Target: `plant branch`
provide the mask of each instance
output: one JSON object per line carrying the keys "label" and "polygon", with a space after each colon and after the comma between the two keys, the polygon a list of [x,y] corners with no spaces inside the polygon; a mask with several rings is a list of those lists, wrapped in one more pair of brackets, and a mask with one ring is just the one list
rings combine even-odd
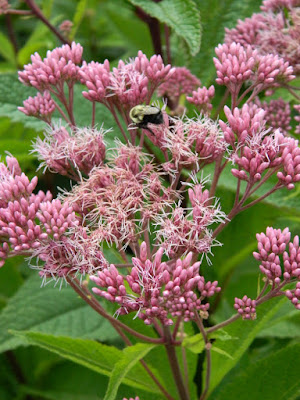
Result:
{"label": "plant branch", "polygon": [[177,389],[181,400],[189,400],[189,396],[187,390],[187,389],[184,384],[182,375],[180,369],[176,353],[169,327],[165,326],[163,327],[164,333],[164,337],[166,341],[165,346],[169,362]]}
{"label": "plant branch", "polygon": [[108,314],[105,310],[100,304],[94,297],[88,289],[80,285],[80,284],[76,278],[71,278],[67,276],[66,280],[79,296],[88,304],[99,314],[110,322],[115,329],[119,332],[117,328],[123,329],[132,335],[139,339],[149,343],[158,344],[164,344],[164,338],[152,338],[144,335],[134,330],[129,327]]}
{"label": "plant branch", "polygon": [[62,43],[66,44],[70,44],[70,42],[55,28],[44,15],[40,9],[37,5],[34,0],[24,0],[27,5],[31,10],[33,14],[47,26],[57,37]]}

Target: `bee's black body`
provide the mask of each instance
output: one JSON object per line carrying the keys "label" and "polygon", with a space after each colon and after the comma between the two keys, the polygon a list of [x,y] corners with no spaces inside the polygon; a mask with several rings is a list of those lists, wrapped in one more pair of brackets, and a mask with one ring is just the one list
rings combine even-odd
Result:
{"label": "bee's black body", "polygon": [[158,107],[146,105],[147,106],[140,105],[133,107],[130,111],[130,117],[133,122],[140,128],[147,129],[149,130],[148,124],[154,124],[156,125],[163,124],[164,121],[162,112]]}

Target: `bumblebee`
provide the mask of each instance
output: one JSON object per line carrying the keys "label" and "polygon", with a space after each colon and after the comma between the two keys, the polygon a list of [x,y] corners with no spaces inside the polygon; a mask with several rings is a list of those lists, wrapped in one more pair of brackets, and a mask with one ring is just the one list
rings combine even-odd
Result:
{"label": "bumblebee", "polygon": [[158,107],[150,105],[137,105],[130,110],[129,116],[133,123],[140,128],[146,129],[151,131],[148,126],[149,123],[157,125],[162,124],[164,123],[162,111]]}

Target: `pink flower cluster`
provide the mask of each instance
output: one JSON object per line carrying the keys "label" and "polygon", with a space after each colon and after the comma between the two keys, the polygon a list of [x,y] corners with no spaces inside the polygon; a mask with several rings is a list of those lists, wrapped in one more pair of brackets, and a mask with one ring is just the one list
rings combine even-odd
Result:
{"label": "pink flower cluster", "polygon": [[[300,280],[300,257],[299,238],[297,235],[291,242],[291,234],[288,228],[285,228],[282,232],[281,230],[268,227],[265,234],[263,233],[256,235],[258,242],[258,252],[253,253],[254,257],[261,262],[259,267],[261,271],[273,285],[273,287],[280,289],[284,287],[287,283]],[[298,302],[300,298],[299,293],[299,282],[298,282],[295,289],[291,289],[280,293],[285,295],[290,299],[297,309],[300,309]],[[288,252],[286,249],[288,246]]]}
{"label": "pink flower cluster", "polygon": [[[299,4],[299,0],[265,0],[261,8],[265,12],[253,14],[251,18],[247,18],[243,21],[239,20],[236,28],[230,29],[226,28],[225,43],[229,45],[234,42],[239,43],[244,46],[250,45],[254,49],[261,55],[273,54],[274,55],[278,54],[286,62],[293,67],[295,74],[299,74],[300,69],[300,65],[299,61],[300,53],[299,45],[300,41],[299,16],[298,8]],[[283,8],[287,9],[284,12]]]}
{"label": "pink flower cluster", "polygon": [[212,240],[212,232],[207,228],[215,222],[221,222],[225,220],[225,215],[220,209],[218,202],[212,205],[208,190],[203,190],[202,184],[194,184],[187,190],[192,207],[191,209],[185,209],[177,205],[171,212],[157,216],[156,221],[156,225],[160,227],[156,232],[157,239],[161,246],[165,251],[168,256],[174,258],[179,257],[183,254],[191,251],[195,253],[206,254],[210,252],[213,245],[218,245],[218,242]]}
{"label": "pink flower cluster", "polygon": [[[203,303],[204,299],[211,296],[220,290],[216,282],[205,282],[204,278],[199,275],[200,262],[192,263],[193,254],[189,253],[183,260],[178,259],[173,269],[169,268],[167,263],[161,261],[164,249],[160,248],[156,253],[153,262],[147,258],[147,247],[145,241],[141,245],[140,258],[134,257],[132,259],[133,267],[128,275],[123,276],[112,263],[110,267],[98,272],[98,276],[91,276],[91,278],[100,288],[94,287],[93,292],[98,295],[105,298],[110,301],[118,303],[120,307],[117,314],[122,315],[132,312],[136,312],[138,317],[143,320],[145,324],[152,324],[156,318],[164,325],[172,325],[174,320],[170,317],[182,317],[185,321],[194,320],[196,311],[201,313],[206,317],[208,316],[209,303]],[[195,289],[199,289],[200,297],[195,293]],[[126,288],[125,280],[129,286],[130,290]]]}
{"label": "pink flower cluster", "polygon": [[195,91],[192,92],[192,97],[186,97],[187,101],[192,104],[196,105],[200,110],[203,114],[209,115],[212,108],[212,106],[211,101],[215,94],[215,89],[213,85],[211,85],[208,89],[204,86],[200,88],[200,87]]}
{"label": "pink flower cluster", "polygon": [[261,5],[261,10],[267,12],[271,11],[275,11],[281,8],[291,8],[296,7],[300,5],[299,0],[264,0],[262,6]]}
{"label": "pink flower cluster", "polygon": [[18,110],[29,116],[33,116],[40,119],[45,121],[46,123],[50,124],[52,115],[56,107],[54,102],[51,97],[50,93],[47,90],[43,92],[43,94],[39,93],[34,97],[30,97],[23,102],[24,107],[18,107]]}
{"label": "pink flower cluster", "polygon": [[11,157],[7,157],[7,168],[2,162],[0,165],[0,196],[1,200],[0,217],[0,229],[2,248],[0,255],[2,266],[9,252],[13,255],[18,254],[31,254],[27,252],[39,247],[50,238],[57,240],[72,226],[76,226],[78,222],[73,209],[66,203],[62,204],[59,200],[52,200],[51,194],[40,191],[36,194],[32,194],[37,184],[37,176],[30,181],[26,175],[22,173],[16,159]]}
{"label": "pink flower cluster", "polygon": [[242,299],[235,297],[235,300],[234,307],[237,311],[242,317],[244,319],[252,319],[252,320],[256,319],[256,301],[249,298],[245,295]]}
{"label": "pink flower cluster", "polygon": [[67,45],[63,45],[63,46],[47,52],[47,55],[43,60],[37,52],[31,56],[32,64],[25,65],[24,70],[19,72],[19,80],[26,85],[35,87],[37,90],[42,91],[49,90],[50,92],[54,90],[61,91],[65,81],[70,82],[79,81],[79,65],[81,62],[83,49],[81,45],[73,42],[71,46]]}
{"label": "pink flower cluster", "polygon": [[[79,212],[87,215],[94,233],[94,237],[100,242],[106,241],[111,246],[113,242],[120,248],[135,244],[143,228],[158,214],[166,207],[170,206],[176,198],[175,192],[169,188],[164,187],[157,170],[145,155],[139,147],[119,145],[115,154],[108,164],[93,169],[90,174],[88,180],[79,183],[66,198]],[[136,219],[139,212],[140,217]]]}
{"label": "pink flower cluster", "polygon": [[217,72],[217,77],[216,82],[220,85],[225,85],[230,91],[233,97],[236,98],[244,82],[249,80],[252,81],[253,88],[257,93],[280,82],[288,82],[295,78],[292,66],[277,55],[271,54],[261,55],[249,45],[245,47],[238,43],[233,42],[230,44],[226,44],[219,45],[216,49],[217,58],[213,58]]}
{"label": "pink flower cluster", "polygon": [[275,100],[271,100],[268,104],[266,101],[260,102],[258,98],[255,102],[258,107],[262,108],[265,112],[265,116],[266,126],[270,127],[274,129],[279,129],[282,134],[288,134],[291,129],[290,123],[291,121],[291,111],[289,103],[280,98],[281,99]]}
{"label": "pink flower cluster", "polygon": [[49,170],[69,177],[76,180],[80,179],[81,173],[88,175],[93,168],[102,165],[105,157],[105,145],[103,139],[105,133],[103,129],[98,130],[90,128],[82,128],[75,129],[70,133],[64,126],[49,129],[44,133],[45,139],[38,138],[34,146],[34,152],[38,154],[38,159],[42,161],[40,167],[48,168]]}
{"label": "pink flower cluster", "polygon": [[150,140],[162,150],[168,160],[164,165],[164,169],[171,172],[179,170],[183,167],[193,169],[197,169],[198,167],[212,162],[225,152],[227,145],[217,123],[206,116],[200,116],[196,119],[189,119],[185,117],[182,119],[169,117],[165,124],[160,126],[151,125],[151,133],[144,131]]}
{"label": "pink flower cluster", "polygon": [[185,67],[174,67],[171,74],[167,78],[164,83],[161,84],[157,91],[159,96],[168,98],[171,103],[171,109],[175,109],[178,104],[180,96],[184,94],[189,94],[197,88],[201,83],[199,79],[194,75]]}
{"label": "pink flower cluster", "polygon": [[167,77],[170,73],[171,65],[164,66],[161,56],[152,56],[149,60],[140,50],[138,56],[127,64],[120,60],[117,68],[110,69],[109,61],[107,60],[102,64],[96,62],[92,62],[88,64],[84,62],[79,72],[81,83],[87,86],[88,91],[83,92],[84,97],[93,102],[99,102],[104,104],[109,108],[116,106],[120,111],[124,109],[127,112],[135,105],[145,102],[148,104],[155,90]]}
{"label": "pink flower cluster", "polygon": [[[38,261],[33,267],[40,270],[40,275],[45,281],[47,277],[56,280],[59,278],[63,278],[70,274],[74,275],[78,273],[82,276],[86,274],[91,274],[98,270],[108,266],[108,264],[102,252],[99,244],[92,240],[92,237],[88,235],[87,231],[82,228],[77,228],[70,231],[68,235],[61,235],[58,240],[49,240],[33,251],[32,258],[35,257]],[[40,265],[39,261],[41,261],[43,265]]]}
{"label": "pink flower cluster", "polygon": [[[136,398],[130,398],[129,400],[140,400],[138,396],[134,397]],[[123,400],[128,400],[127,398],[123,398]]]}
{"label": "pink flower cluster", "polygon": [[241,109],[235,108],[232,112],[226,105],[224,110],[228,119],[229,125],[220,120],[219,122],[224,134],[225,140],[233,147],[234,151],[231,155],[231,160],[239,166],[239,169],[232,169],[232,174],[238,178],[247,181],[252,184],[261,179],[266,170],[273,173],[277,172],[278,183],[279,187],[286,186],[289,190],[294,188],[294,184],[300,180],[300,150],[298,146],[298,141],[290,137],[286,137],[278,131],[270,134],[264,129],[265,119],[265,110],[261,109],[256,105],[250,105],[245,104]]}

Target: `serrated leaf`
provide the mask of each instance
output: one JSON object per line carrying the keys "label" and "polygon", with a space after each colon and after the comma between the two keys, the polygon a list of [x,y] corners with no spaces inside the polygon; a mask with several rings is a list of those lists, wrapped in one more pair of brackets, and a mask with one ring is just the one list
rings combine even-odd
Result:
{"label": "serrated leaf", "polygon": [[213,393],[208,400],[219,400],[230,399],[249,400],[256,399],[273,400],[277,399],[284,400],[292,400],[297,398],[300,392],[300,382],[299,378],[300,360],[300,344],[298,343],[289,346],[254,363],[249,365],[246,369],[242,369],[239,375],[235,376],[234,380],[228,380],[228,384]]}
{"label": "serrated leaf", "polygon": [[[115,365],[121,360],[123,352],[114,347],[108,346],[91,340],[75,339],[63,336],[56,336],[34,332],[24,331],[12,331],[12,333],[31,344],[36,345],[59,355],[67,359],[92,370],[102,375],[111,376]],[[153,385],[152,382],[140,365],[135,365],[124,379],[124,383],[130,386],[144,390],[156,392],[159,390]]]}
{"label": "serrated leaf", "polygon": [[123,356],[121,358],[115,365],[110,378],[107,390],[105,395],[104,400],[115,400],[118,390],[118,389],[124,378],[133,367],[138,361],[144,357],[156,346],[149,344],[139,343],[135,345],[127,348],[122,351]]}
{"label": "serrated leaf", "polygon": [[180,37],[186,42],[189,48],[191,55],[194,55],[198,53],[200,49],[201,39],[201,34],[200,13],[194,1],[192,0],[163,0],[157,3],[146,0],[128,0],[134,5],[143,9],[146,13],[164,23],[168,26]]}
{"label": "serrated leaf", "polygon": [[15,348],[22,344],[21,338],[12,336],[8,331],[11,330],[32,330],[40,332],[47,332],[54,335],[67,335],[74,337],[96,338],[103,341],[116,340],[118,336],[115,331],[108,322],[96,313],[77,296],[70,287],[64,287],[60,289],[49,284],[41,289],[41,278],[37,275],[32,275],[24,284],[13,297],[10,298],[0,315],[0,352]]}
{"label": "serrated leaf", "polygon": [[75,14],[73,20],[73,24],[70,35],[70,40],[72,41],[74,38],[82,20],[83,19],[87,4],[87,0],[80,0],[77,4]]}

